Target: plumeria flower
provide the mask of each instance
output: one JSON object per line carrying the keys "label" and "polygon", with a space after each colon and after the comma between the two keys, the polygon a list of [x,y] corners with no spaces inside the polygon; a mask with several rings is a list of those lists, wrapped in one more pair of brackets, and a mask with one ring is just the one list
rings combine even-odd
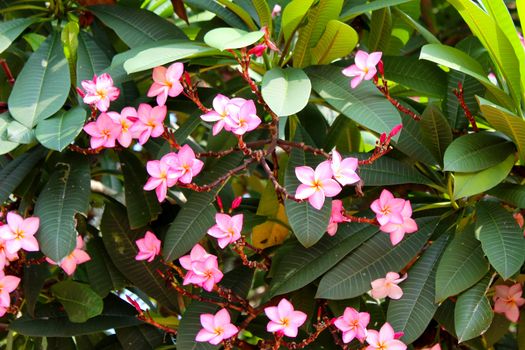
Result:
{"label": "plumeria flower", "polygon": [[74,250],[70,254],[64,258],[58,263],[54,261],[47,257],[46,261],[54,265],[58,265],[64,270],[67,275],[71,276],[75,272],[77,265],[87,262],[91,259],[87,252],[85,252],[84,247],[84,241],[81,236],[76,236],[76,246]]}
{"label": "plumeria flower", "polygon": [[366,340],[369,345],[367,346],[366,350],[406,350],[407,346],[401,341],[396,338],[396,334],[392,327],[389,323],[385,323],[379,331],[373,330],[368,330]]}
{"label": "plumeria flower", "polygon": [[308,199],[309,203],[315,208],[319,210],[322,208],[326,197],[333,197],[340,193],[341,187],[336,181],[332,179],[332,172],[329,161],[326,161],[319,164],[314,171],[311,167],[305,166],[295,167],[295,174],[302,184],[297,187],[295,197],[299,199]]}
{"label": "plumeria flower", "polygon": [[241,233],[243,225],[243,214],[240,214],[232,216],[226,214],[218,213],[215,216],[216,224],[206,231],[209,235],[218,239],[218,243],[220,248],[224,249],[227,245],[236,241],[241,238]]}
{"label": "plumeria flower", "polygon": [[410,233],[417,232],[418,228],[417,224],[414,219],[411,218],[412,210],[410,201],[406,200],[402,209],[401,214],[403,218],[403,224],[398,224],[390,222],[384,225],[380,225],[380,230],[390,234],[390,239],[392,244],[395,245],[399,243],[403,238],[405,234]]}
{"label": "plumeria flower", "polygon": [[158,137],[162,135],[164,131],[164,127],[163,123],[167,113],[167,109],[166,106],[159,106],[151,107],[150,105],[142,103],[139,106],[137,113],[137,120],[130,129],[131,133],[133,134],[134,138],[138,138],[140,144],[142,145],[146,143],[150,137]]}
{"label": "plumeria flower", "polygon": [[5,275],[3,269],[0,273],[0,306],[4,308],[8,308],[11,304],[10,293],[14,291],[18,286],[20,282],[20,278],[15,276]]}
{"label": "plumeria flower", "polygon": [[130,146],[133,138],[130,129],[135,121],[137,120],[137,112],[135,108],[131,107],[126,107],[122,109],[121,114],[114,112],[109,112],[107,113],[112,120],[116,124],[120,124],[120,132],[117,138],[118,142],[124,147],[126,148]]}
{"label": "plumeria flower", "polygon": [[182,183],[186,184],[191,183],[193,177],[198,175],[204,166],[204,162],[196,158],[195,154],[191,147],[187,145],[182,146],[178,152],[176,157],[171,158],[168,162],[178,180]]}
{"label": "plumeria flower", "polygon": [[347,221],[343,214],[344,208],[343,209],[343,204],[341,200],[333,200],[332,203],[331,215],[330,217],[329,224],[327,228],[327,232],[330,236],[334,236],[337,231],[338,227],[338,224]]}
{"label": "plumeria flower", "polygon": [[179,258],[180,265],[188,271],[184,278],[183,285],[194,284],[203,287],[205,290],[210,291],[214,288],[212,287],[221,280],[223,276],[222,272],[218,268],[217,256],[207,253],[205,249],[197,243],[192,249],[189,255]]}
{"label": "plumeria flower", "polygon": [[84,103],[96,106],[97,109],[102,112],[106,112],[109,108],[110,102],[115,100],[119,97],[120,91],[117,87],[113,86],[113,81],[110,75],[106,73],[99,76],[95,75],[92,80],[85,80],[80,83],[85,90],[85,94],[83,98]]}
{"label": "plumeria flower", "polygon": [[356,170],[358,166],[358,159],[356,158],[350,157],[343,159],[339,153],[335,149],[332,153],[331,167],[334,179],[335,179],[343,186],[355,183],[360,181],[360,177],[357,175]]}
{"label": "plumeria flower", "polygon": [[159,202],[163,202],[166,197],[168,188],[174,186],[178,179],[176,172],[171,168],[170,164],[174,163],[177,156],[175,153],[171,152],[162,157],[160,160],[156,160],[148,161],[146,165],[147,172],[150,176],[143,188],[144,190],[148,191],[155,190]]}
{"label": "plumeria flower", "polygon": [[238,328],[231,323],[231,319],[227,309],[223,308],[214,315],[212,314],[200,314],[200,321],[203,328],[197,333],[195,340],[199,342],[208,342],[214,345],[217,345],[223,341],[232,337],[238,333]]}
{"label": "plumeria flower", "polygon": [[208,122],[216,122],[212,129],[212,134],[217,135],[224,127],[226,131],[230,131],[230,127],[225,123],[225,119],[228,118],[228,114],[227,105],[232,104],[237,106],[241,106],[246,100],[241,98],[235,98],[231,99],[221,94],[217,94],[213,101],[213,110],[203,115],[201,115],[201,119]]}
{"label": "plumeria flower", "polygon": [[339,317],[335,320],[334,324],[337,328],[343,332],[343,342],[347,343],[351,342],[354,338],[358,339],[362,344],[366,338],[367,334],[367,330],[366,328],[370,320],[370,314],[366,312],[359,312],[355,309],[350,307],[346,307],[343,315]]}
{"label": "plumeria flower", "polygon": [[119,121],[114,121],[114,118],[118,120],[120,118],[114,115],[113,119],[108,113],[114,113],[116,112],[109,112],[107,113],[102,113],[98,117],[96,121],[86,124],[83,129],[87,134],[91,136],[90,143],[91,148],[95,149],[100,147],[111,148],[115,147],[115,142],[121,133],[122,128]]}
{"label": "plumeria flower", "polygon": [[350,77],[354,77],[351,82],[351,87],[355,88],[364,80],[370,80],[376,75],[377,71],[376,66],[380,61],[382,56],[382,52],[373,52],[369,54],[363,51],[359,50],[355,56],[355,64],[343,69],[342,73],[346,76]]}
{"label": "plumeria flower", "polygon": [[371,205],[371,209],[376,213],[376,218],[380,225],[385,225],[388,223],[403,224],[404,220],[402,213],[405,205],[405,200],[400,198],[394,198],[393,194],[389,191],[385,189],[381,193],[380,198],[375,200]]}
{"label": "plumeria flower", "polygon": [[7,224],[0,227],[0,239],[5,240],[5,251],[11,256],[16,253],[21,249],[28,251],[39,251],[39,246],[38,242],[34,236],[38,230],[40,221],[38,217],[30,217],[25,219],[17,213],[10,211],[6,217]]}
{"label": "plumeria flower", "polygon": [[183,90],[180,80],[184,70],[183,63],[177,62],[171,65],[167,68],[162,66],[154,67],[152,76],[154,81],[147,93],[148,98],[156,96],[157,105],[161,106],[165,105],[168,96],[173,97],[177,97]]}
{"label": "plumeria flower", "polygon": [[4,239],[0,239],[0,270],[4,269],[5,266],[9,266],[10,262],[13,261],[17,260],[19,257],[17,252],[13,253],[8,252],[6,248],[6,242]]}
{"label": "plumeria flower", "polygon": [[256,108],[255,103],[251,100],[247,100],[240,106],[235,105],[237,104],[229,103],[226,107],[228,114],[228,118],[224,119],[225,123],[229,126],[232,132],[238,135],[242,135],[257,128],[261,122],[261,120],[256,114]]}
{"label": "plumeria flower", "polygon": [[494,312],[504,314],[506,318],[513,322],[517,322],[519,319],[519,307],[525,304],[525,298],[522,297],[522,289],[521,284],[517,283],[511,286],[502,285],[498,285],[495,287],[496,293],[493,299],[495,303],[494,308]]}
{"label": "plumeria flower", "polygon": [[150,231],[147,231],[144,237],[135,241],[136,244],[139,250],[138,254],[136,255],[135,260],[146,260],[151,263],[155,258],[155,256],[160,254],[161,242],[156,236],[155,234]]}
{"label": "plumeria flower", "polygon": [[380,278],[375,280],[371,282],[372,288],[371,293],[372,297],[376,299],[380,299],[388,297],[392,299],[400,299],[403,295],[403,290],[397,285],[408,277],[406,273],[402,278],[398,273],[392,272],[388,272],[385,278]]}
{"label": "plumeria flower", "polygon": [[272,18],[277,16],[280,15],[282,7],[281,9],[281,6],[279,4],[275,4],[273,8],[271,14]]}
{"label": "plumeria flower", "polygon": [[267,325],[267,331],[273,333],[278,332],[290,337],[296,337],[298,333],[298,328],[306,322],[307,315],[303,312],[294,310],[293,305],[287,300],[283,298],[277,306],[267,307],[263,310],[270,321]]}

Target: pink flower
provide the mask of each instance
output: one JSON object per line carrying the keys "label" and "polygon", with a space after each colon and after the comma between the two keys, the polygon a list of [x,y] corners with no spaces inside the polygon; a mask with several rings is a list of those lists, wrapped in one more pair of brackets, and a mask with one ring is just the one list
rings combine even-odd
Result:
{"label": "pink flower", "polygon": [[211,254],[209,254],[197,243],[191,250],[190,255],[184,256],[179,259],[180,264],[188,271],[184,278],[183,285],[194,284],[201,287],[207,291],[211,291],[216,283],[220,282],[224,274],[219,270],[218,265],[217,257]]}
{"label": "pink flower", "polygon": [[266,51],[267,47],[265,44],[258,44],[249,50],[248,53],[250,55],[254,55],[257,57],[261,57],[264,53]]}
{"label": "pink flower", "polygon": [[287,300],[283,298],[277,306],[267,307],[263,310],[270,321],[267,325],[267,331],[273,333],[278,332],[290,337],[296,337],[298,333],[298,328],[306,321],[307,315],[303,312],[299,311],[295,311],[293,305]]}
{"label": "pink flower", "polygon": [[7,225],[0,226],[0,238],[5,240],[5,249],[9,255],[16,254],[21,249],[28,251],[39,251],[39,246],[38,242],[34,236],[39,227],[39,217],[30,217],[25,219],[17,213],[11,211],[7,215]]}
{"label": "pink flower", "polygon": [[6,308],[10,307],[11,301],[9,293],[13,292],[18,286],[20,282],[20,278],[13,276],[8,275],[6,276],[2,270],[0,273],[0,306]]}
{"label": "pink flower", "polygon": [[400,198],[394,198],[393,194],[385,189],[381,193],[380,198],[375,200],[371,205],[371,209],[376,213],[376,218],[380,225],[386,225],[387,223],[402,224],[404,223],[404,219],[402,214],[405,204],[405,200]]}
{"label": "pink flower", "polygon": [[374,299],[380,299],[388,297],[392,299],[400,299],[403,295],[403,290],[397,285],[408,277],[406,273],[401,279],[399,274],[394,272],[388,272],[385,278],[377,279],[371,282],[372,288],[371,294]]}
{"label": "pink flower", "polygon": [[343,315],[337,318],[334,325],[343,332],[343,342],[347,343],[351,342],[356,337],[362,344],[366,338],[367,332],[366,328],[370,320],[370,314],[366,312],[359,312],[355,309],[350,307],[346,307]]}
{"label": "pink flower", "polygon": [[214,315],[212,314],[200,314],[200,321],[203,328],[198,333],[195,340],[199,342],[208,342],[216,346],[224,340],[232,337],[238,333],[238,328],[231,323],[230,315],[227,309],[223,308]]}
{"label": "pink flower", "polygon": [[[86,124],[83,129],[87,134],[91,136],[90,143],[91,148],[95,149],[101,147],[111,148],[115,147],[115,142],[121,133],[122,128],[120,123],[116,122],[112,119],[108,113],[116,113],[114,112],[110,112],[106,113],[101,113],[96,121]],[[118,119],[119,117],[114,115],[113,118]]]}
{"label": "pink flower", "polygon": [[47,262],[54,265],[58,265],[65,271],[67,275],[71,275],[75,272],[77,265],[84,263],[92,259],[90,257],[84,250],[84,242],[81,236],[76,236],[76,247],[69,255],[65,257],[58,263],[54,261],[49,258],[45,258]]}
{"label": "pink flower", "polygon": [[191,147],[187,145],[182,146],[178,152],[176,157],[170,158],[169,164],[178,180],[182,183],[186,184],[191,183],[193,177],[198,175],[204,166],[204,162],[198,159],[196,159],[195,154]]}
{"label": "pink flower", "polygon": [[179,80],[183,74],[184,68],[183,63],[175,62],[167,68],[162,66],[154,67],[152,76],[154,81],[147,93],[147,97],[152,97],[157,96],[156,101],[159,106],[164,106],[168,96],[175,97],[179,95],[183,90],[183,88]]}
{"label": "pink flower", "polygon": [[19,258],[17,252],[13,253],[9,253],[7,250],[6,246],[6,242],[4,239],[0,239],[0,270],[4,269],[5,266],[9,266],[9,263],[18,259]]}
{"label": "pink flower", "polygon": [[360,181],[360,177],[357,175],[356,170],[358,166],[358,159],[356,158],[350,157],[343,159],[339,153],[335,149],[332,153],[331,167],[334,178],[343,186],[355,183]]}
{"label": "pink flower", "polygon": [[136,255],[135,260],[146,260],[151,263],[154,260],[155,256],[160,254],[161,242],[151,231],[147,231],[144,237],[140,239],[136,240],[136,244],[139,250],[138,254]]}
{"label": "pink flower", "polygon": [[412,212],[410,201],[406,200],[402,209],[401,214],[403,218],[403,224],[398,224],[390,222],[384,225],[380,225],[380,230],[390,234],[390,239],[392,244],[395,245],[399,243],[403,238],[405,234],[410,233],[417,232],[418,228],[417,224],[414,219],[411,218]]}
{"label": "pink flower", "polygon": [[95,105],[98,110],[102,112],[106,112],[109,108],[110,102],[115,100],[119,97],[120,91],[119,89],[113,86],[113,81],[110,75],[105,73],[97,77],[97,75],[94,75],[93,80],[85,80],[81,82],[82,87],[86,90],[83,99],[84,103],[91,105]]}
{"label": "pink flower", "polygon": [[246,100],[242,105],[238,106],[230,102],[226,107],[229,117],[224,119],[225,123],[230,127],[232,132],[238,135],[242,135],[257,128],[261,122],[261,120],[256,114],[256,108],[254,102],[251,100]]}
{"label": "pink flower", "polygon": [[226,131],[230,131],[230,127],[225,123],[225,119],[228,118],[228,114],[227,105],[232,104],[237,106],[241,106],[246,100],[241,98],[235,98],[231,99],[221,94],[217,94],[213,101],[213,110],[203,115],[201,115],[201,119],[208,122],[216,122],[213,127],[212,130],[213,135],[217,135],[224,127]]}
{"label": "pink flower", "polygon": [[227,245],[236,241],[241,238],[241,233],[243,225],[243,214],[234,215],[233,217],[227,214],[217,213],[215,216],[216,224],[210,228],[207,232],[210,236],[217,238],[220,248],[224,249]]}
{"label": "pink flower", "polygon": [[175,153],[171,152],[163,156],[160,160],[148,161],[146,165],[147,172],[150,176],[143,188],[145,190],[150,191],[155,189],[158,200],[161,202],[166,198],[168,188],[174,186],[178,179],[176,172],[171,168],[170,164],[174,163],[177,156]]}
{"label": "pink flower", "polygon": [[271,14],[272,17],[276,17],[276,16],[280,15],[282,7],[281,9],[281,6],[279,4],[275,4],[273,8]]}
{"label": "pink flower", "polygon": [[343,69],[342,73],[346,76],[350,77],[354,77],[351,82],[351,87],[354,88],[358,86],[363,80],[370,80],[376,75],[377,71],[376,66],[379,62],[381,60],[382,52],[373,52],[369,54],[363,51],[359,50],[355,56],[355,64]]}
{"label": "pink flower", "polygon": [[512,322],[518,322],[519,318],[519,307],[525,304],[525,300],[522,296],[522,289],[521,284],[517,283],[511,286],[502,285],[498,285],[495,287],[496,293],[493,299],[495,303],[494,308],[494,312],[498,313],[503,314]]}
{"label": "pink flower", "polygon": [[150,137],[158,137],[162,135],[164,131],[163,122],[166,116],[167,112],[166,106],[159,106],[151,107],[150,105],[142,103],[139,106],[137,113],[138,120],[133,125],[130,130],[134,138],[138,138],[140,144],[142,145],[146,143]]}
{"label": "pink flower", "polygon": [[107,113],[112,120],[116,124],[121,124],[120,132],[117,138],[118,142],[125,148],[129,147],[132,141],[132,134],[130,130],[135,120],[137,120],[137,111],[132,107],[126,107],[122,109],[121,114],[114,112],[109,112]]}
{"label": "pink flower", "polygon": [[334,197],[341,191],[341,187],[336,181],[332,179],[332,172],[329,161],[326,161],[319,164],[314,171],[311,167],[305,166],[295,167],[295,174],[302,184],[298,186],[295,196],[299,199],[304,199],[308,198],[310,204],[315,208],[319,210],[322,208],[326,197]]}
{"label": "pink flower", "polygon": [[330,236],[334,236],[338,228],[338,224],[347,221],[343,214],[344,208],[343,209],[343,204],[341,200],[333,200],[332,202],[332,206],[330,219],[329,224],[327,228],[327,232]]}
{"label": "pink flower", "polygon": [[407,346],[399,340],[397,340],[393,329],[389,323],[385,323],[381,328],[379,332],[375,330],[368,330],[366,340],[369,345],[367,346],[366,350],[406,350]]}

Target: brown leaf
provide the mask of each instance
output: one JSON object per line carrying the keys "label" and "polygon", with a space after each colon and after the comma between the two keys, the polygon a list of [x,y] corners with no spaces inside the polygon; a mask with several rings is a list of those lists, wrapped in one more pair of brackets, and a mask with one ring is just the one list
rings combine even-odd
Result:
{"label": "brown leaf", "polygon": [[183,0],[171,0],[174,12],[176,13],[178,17],[182,19],[189,25],[189,22],[185,6]]}

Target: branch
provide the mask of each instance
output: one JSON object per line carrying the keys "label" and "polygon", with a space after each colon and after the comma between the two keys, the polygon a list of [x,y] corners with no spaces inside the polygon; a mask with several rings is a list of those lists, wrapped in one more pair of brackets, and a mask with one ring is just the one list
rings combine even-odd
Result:
{"label": "branch", "polygon": [[454,89],[453,92],[457,98],[460,104],[460,105],[464,112],[465,116],[468,120],[472,126],[472,128],[474,132],[478,132],[479,130],[474,117],[472,114],[465,101],[463,92],[464,92],[462,83],[458,81],[458,89]]}

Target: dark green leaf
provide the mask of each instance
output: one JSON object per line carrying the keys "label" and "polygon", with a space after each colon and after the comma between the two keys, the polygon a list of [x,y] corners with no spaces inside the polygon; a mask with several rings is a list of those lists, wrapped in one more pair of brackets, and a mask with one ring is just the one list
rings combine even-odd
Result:
{"label": "dark green leaf", "polygon": [[30,25],[35,22],[36,18],[19,18],[14,20],[6,21],[0,23],[0,53],[7,49],[16,38]]}
{"label": "dark green leaf", "polygon": [[441,165],[446,150],[453,138],[452,132],[447,120],[440,110],[434,105],[429,105],[422,114],[421,125],[421,129],[423,138],[423,142],[433,154],[435,158],[439,160]]}
{"label": "dark green leaf", "polygon": [[246,30],[247,28],[246,24],[234,13],[228,9],[214,1],[206,0],[184,0],[184,3],[190,6],[194,6],[211,12],[221,19],[230,26],[241,29]]}
{"label": "dark green leaf", "polygon": [[77,51],[77,63],[76,67],[77,79],[76,85],[80,87],[83,80],[91,80],[95,74],[100,74],[105,68],[109,66],[111,62],[104,51],[98,45],[95,40],[90,35],[81,30],[78,38],[79,44]]}
{"label": "dark green leaf", "polygon": [[357,5],[353,5],[349,1],[349,5],[345,6],[345,7],[341,14],[341,20],[345,22],[364,13],[376,10],[387,7],[394,6],[405,3],[412,0],[375,0],[373,1],[362,4]]}
{"label": "dark green leaf", "polygon": [[279,116],[286,116],[294,114],[302,110],[307,104],[310,96],[311,88],[310,80],[303,70],[294,68],[283,69],[276,67],[266,72],[262,80],[261,92],[265,101],[275,114]]}
{"label": "dark green leaf", "polygon": [[[431,181],[419,173],[414,167],[390,157],[381,157],[371,164],[369,165],[364,165],[359,168],[359,174],[364,183],[365,186],[380,186],[402,184],[408,183],[421,184],[427,184]],[[359,158],[367,158],[369,154],[359,156]]]}
{"label": "dark green leaf", "polygon": [[434,156],[432,152],[428,149],[423,138],[423,133],[421,123],[414,120],[410,117],[402,113],[401,116],[403,127],[398,140],[395,144],[395,147],[411,158],[422,162],[428,165],[436,165],[440,163]]}
{"label": "dark green leaf", "polygon": [[42,288],[50,274],[49,270],[49,266],[46,264],[38,264],[36,265],[31,265],[24,267],[23,282],[23,288],[26,305],[27,310],[29,315],[34,316],[35,307]]}
{"label": "dark green leaf", "polygon": [[507,183],[503,183],[488,191],[487,194],[489,194],[505,201],[519,208],[525,208],[525,186],[523,185],[513,184]]}
{"label": "dark green leaf", "polygon": [[125,349],[129,349],[152,350],[157,349],[163,345],[165,335],[158,329],[153,326],[144,324],[138,326],[121,328],[116,330],[117,337],[124,350]]}
{"label": "dark green leaf", "polygon": [[0,155],[6,154],[16,148],[20,144],[17,142],[9,141],[8,136],[8,129],[13,119],[8,112],[0,114]]}
{"label": "dark green leaf", "polygon": [[91,258],[85,265],[90,285],[92,289],[102,297],[107,296],[110,291],[121,289],[125,286],[126,282],[124,277],[113,263],[100,238],[96,237],[97,238],[91,238],[87,243],[87,251]]}
{"label": "dark green leaf", "polygon": [[82,323],[92,318],[101,314],[103,310],[103,299],[89,287],[89,285],[68,280],[54,284],[51,288],[51,290],[56,299],[62,304],[71,322],[78,323]]}
{"label": "dark green leaf", "polygon": [[40,143],[50,149],[62,151],[70,144],[71,144],[82,130],[86,117],[86,110],[80,107],[75,107],[67,111],[60,111],[53,116],[40,122],[37,126],[35,131],[36,137]]}

